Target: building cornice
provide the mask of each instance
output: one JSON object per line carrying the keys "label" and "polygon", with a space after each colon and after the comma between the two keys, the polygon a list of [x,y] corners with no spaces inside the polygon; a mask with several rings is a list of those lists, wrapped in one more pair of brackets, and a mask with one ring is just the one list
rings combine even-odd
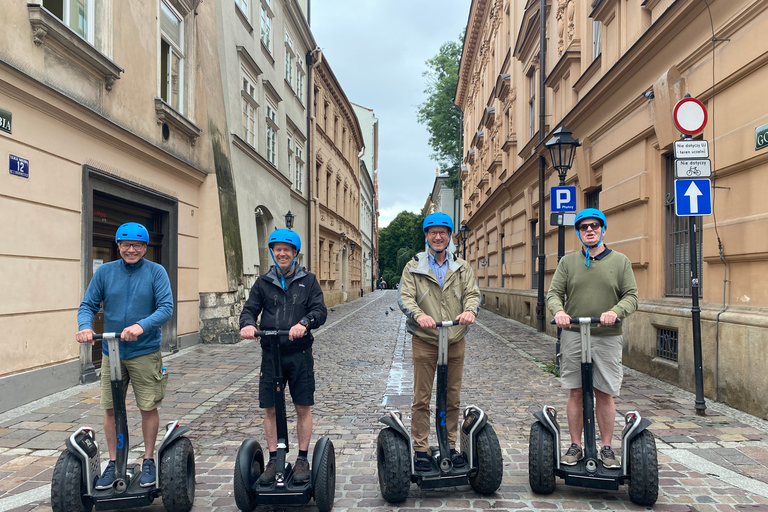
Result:
{"label": "building cornice", "polygon": [[465,32],[465,36],[459,68],[459,77],[456,95],[453,102],[462,110],[465,103],[473,72],[473,65],[479,49],[484,23],[487,18],[485,14],[490,5],[490,0],[473,0],[472,2]]}

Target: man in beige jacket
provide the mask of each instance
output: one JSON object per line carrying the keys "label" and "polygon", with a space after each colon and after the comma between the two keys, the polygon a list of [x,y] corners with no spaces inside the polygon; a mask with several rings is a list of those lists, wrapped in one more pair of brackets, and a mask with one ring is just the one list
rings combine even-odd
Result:
{"label": "man in beige jacket", "polygon": [[472,269],[467,262],[454,256],[448,249],[453,229],[452,219],[444,213],[433,213],[426,217],[422,226],[429,250],[418,254],[406,264],[401,277],[399,306],[407,318],[407,328],[412,337],[414,392],[412,411],[411,433],[415,455],[415,471],[430,471],[430,465],[427,452],[430,427],[429,410],[433,384],[437,363],[438,341],[437,321],[457,320],[461,325],[449,327],[446,421],[453,465],[459,469],[467,463],[455,449],[457,438],[461,386],[464,362],[466,326],[473,324],[478,313],[480,294]]}

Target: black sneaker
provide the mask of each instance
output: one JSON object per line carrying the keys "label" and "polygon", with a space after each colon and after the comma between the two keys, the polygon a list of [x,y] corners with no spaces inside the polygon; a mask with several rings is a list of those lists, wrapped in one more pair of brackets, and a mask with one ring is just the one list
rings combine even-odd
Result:
{"label": "black sneaker", "polygon": [[302,484],[308,482],[310,478],[310,469],[309,464],[307,459],[302,457],[297,459],[294,466],[293,475],[293,482],[298,484]]}
{"label": "black sneaker", "polygon": [[113,483],[115,479],[115,461],[110,461],[101,476],[96,482],[95,489],[98,490],[105,490],[111,488]]}
{"label": "black sneaker", "polygon": [[155,485],[156,481],[156,468],[154,459],[144,459],[142,466],[142,470],[140,482],[140,487],[150,487]]}
{"label": "black sneaker", "polygon": [[461,453],[458,453],[455,449],[451,449],[450,453],[452,461],[453,467],[458,468],[463,468],[466,464],[465,460]]}
{"label": "black sneaker", "polygon": [[267,464],[264,470],[258,480],[259,485],[268,485],[274,482],[276,474],[276,463],[275,459],[270,459]]}
{"label": "black sneaker", "polygon": [[573,443],[561,459],[562,464],[571,466],[575,465],[579,460],[583,459],[584,455],[582,449],[577,444]]}
{"label": "black sneaker", "polygon": [[415,452],[415,457],[414,466],[416,471],[427,472],[431,470],[431,466],[429,458],[427,452]]}

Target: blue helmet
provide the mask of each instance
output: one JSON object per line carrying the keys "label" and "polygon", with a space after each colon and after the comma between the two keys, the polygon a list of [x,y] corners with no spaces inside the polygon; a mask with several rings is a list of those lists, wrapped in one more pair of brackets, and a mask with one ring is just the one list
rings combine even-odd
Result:
{"label": "blue helmet", "polygon": [[149,238],[148,230],[141,224],[133,222],[129,222],[120,226],[116,232],[115,241],[118,242],[122,240],[134,240],[143,242],[148,244]]}
{"label": "blue helmet", "polygon": [[274,243],[285,243],[293,246],[297,253],[300,252],[301,246],[301,241],[299,235],[290,229],[278,229],[273,231],[269,238],[268,247],[272,249]]}
{"label": "blue helmet", "polygon": [[430,227],[439,226],[446,226],[449,230],[449,234],[453,232],[453,221],[450,216],[444,213],[440,212],[436,212],[426,216],[423,222],[423,231],[426,232]]}
{"label": "blue helmet", "polygon": [[595,218],[599,220],[603,228],[607,227],[607,223],[606,218],[602,211],[598,209],[594,208],[586,208],[576,214],[574,222],[574,227],[578,230],[581,221],[587,218]]}

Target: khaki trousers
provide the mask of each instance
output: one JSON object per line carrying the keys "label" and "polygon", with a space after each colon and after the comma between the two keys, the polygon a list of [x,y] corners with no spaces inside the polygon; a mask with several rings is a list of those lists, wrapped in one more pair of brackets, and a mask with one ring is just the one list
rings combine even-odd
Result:
{"label": "khaki trousers", "polygon": [[[431,422],[430,413],[430,405],[437,364],[438,347],[413,336],[412,340],[414,391],[412,410],[411,431],[415,451],[427,452],[429,447],[428,440]],[[448,346],[447,402],[446,413],[446,423],[450,449],[456,447],[462,378],[465,353],[465,338]]]}

